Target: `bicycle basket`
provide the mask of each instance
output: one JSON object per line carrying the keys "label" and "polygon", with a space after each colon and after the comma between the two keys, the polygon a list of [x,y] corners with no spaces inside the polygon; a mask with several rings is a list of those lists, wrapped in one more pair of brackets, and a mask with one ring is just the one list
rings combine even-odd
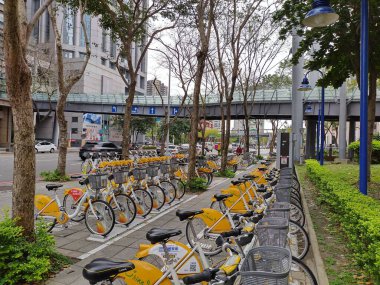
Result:
{"label": "bicycle basket", "polygon": [[127,181],[128,171],[117,171],[119,172],[114,172],[113,174],[115,183],[118,184],[122,184],[126,182]]}
{"label": "bicycle basket", "polygon": [[91,188],[95,190],[99,190],[107,187],[107,175],[103,174],[94,174],[88,176],[89,183]]}
{"label": "bicycle basket", "polygon": [[273,218],[267,217],[260,220],[256,226],[256,231],[260,246],[274,246],[285,247],[287,242],[287,237],[289,226],[289,222],[287,219],[275,217]]}
{"label": "bicycle basket", "polygon": [[266,214],[267,217],[280,217],[289,220],[290,214],[290,204],[285,202],[276,202],[268,208],[270,209],[267,209]]}
{"label": "bicycle basket", "polygon": [[205,167],[206,165],[206,159],[204,158],[199,158],[198,157],[197,162],[198,167]]}
{"label": "bicycle basket", "polygon": [[242,265],[240,273],[241,275],[241,284],[248,285],[288,285],[288,279],[291,263],[291,254],[289,250],[285,248],[275,247],[256,247],[249,251]]}
{"label": "bicycle basket", "polygon": [[164,174],[162,175],[169,173],[170,165],[171,164],[166,163],[165,164],[161,164],[160,166],[160,170],[161,174]]}
{"label": "bicycle basket", "polygon": [[144,180],[146,176],[146,169],[144,168],[137,168],[133,169],[133,176],[135,180]]}
{"label": "bicycle basket", "polygon": [[292,190],[288,187],[276,187],[274,191],[276,196],[276,201],[279,202],[283,202],[290,203],[291,191]]}
{"label": "bicycle basket", "polygon": [[174,173],[176,171],[179,169],[179,162],[175,161],[171,161],[170,166],[170,171]]}
{"label": "bicycle basket", "polygon": [[150,165],[150,167],[149,165],[146,171],[148,176],[150,177],[154,177],[158,176],[158,166],[154,165]]}

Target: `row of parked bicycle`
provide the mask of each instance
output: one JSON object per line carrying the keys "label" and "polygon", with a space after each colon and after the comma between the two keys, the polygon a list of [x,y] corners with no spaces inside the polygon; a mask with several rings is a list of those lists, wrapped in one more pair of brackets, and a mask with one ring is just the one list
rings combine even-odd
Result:
{"label": "row of parked bicycle", "polygon": [[[172,240],[173,237],[181,235],[181,230],[175,229],[153,228],[147,232],[146,237],[151,244],[141,244],[134,259],[123,262],[117,262],[104,258],[97,258],[84,267],[83,276],[92,284],[146,284],[233,284],[276,285],[317,284],[316,278],[306,264],[302,261],[309,249],[309,238],[303,227],[305,219],[302,209],[300,186],[292,169],[269,170],[267,165],[260,165],[257,169],[237,180],[231,182],[230,186],[212,197],[211,207],[197,210],[177,210],[176,214],[180,221],[186,221],[186,237],[188,245]],[[224,253],[225,259],[221,266],[210,265],[210,257]]]}

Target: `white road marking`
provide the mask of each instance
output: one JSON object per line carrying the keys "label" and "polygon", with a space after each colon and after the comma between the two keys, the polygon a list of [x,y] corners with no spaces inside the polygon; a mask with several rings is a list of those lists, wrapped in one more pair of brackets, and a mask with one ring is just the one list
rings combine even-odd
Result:
{"label": "white road marking", "polygon": [[221,184],[230,179],[228,178],[226,178],[221,181],[215,184],[208,189],[212,189]]}
{"label": "white road marking", "polygon": [[181,205],[186,203],[198,197],[198,195],[195,195],[186,200],[179,204],[158,215],[153,218],[146,221],[146,222],[141,224],[130,230],[119,236],[118,236],[111,240],[88,252],[78,257],[78,259],[82,260],[98,252],[112,244],[117,241],[125,237],[151,223],[157,220],[166,214],[176,209]]}

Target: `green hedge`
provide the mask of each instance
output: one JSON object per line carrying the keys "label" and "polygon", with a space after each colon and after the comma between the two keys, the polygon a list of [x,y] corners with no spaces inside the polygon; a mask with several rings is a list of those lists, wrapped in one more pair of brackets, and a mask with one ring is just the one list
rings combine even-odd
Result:
{"label": "green hedge", "polygon": [[314,160],[307,160],[306,163],[308,176],[316,185],[320,191],[322,201],[330,205],[332,210],[339,221],[343,230],[349,238],[349,247],[353,250],[354,258],[359,266],[365,270],[376,280],[375,283],[380,285],[380,204],[377,200],[361,194],[358,189],[346,182],[336,178],[334,180],[334,174],[329,170],[320,166],[318,162]]}
{"label": "green hedge", "polygon": [[[372,143],[372,163],[380,163],[380,141],[378,140],[373,140]],[[359,159],[359,155],[360,141],[357,141],[353,142],[348,145],[348,149],[353,151],[355,156],[355,158]]]}

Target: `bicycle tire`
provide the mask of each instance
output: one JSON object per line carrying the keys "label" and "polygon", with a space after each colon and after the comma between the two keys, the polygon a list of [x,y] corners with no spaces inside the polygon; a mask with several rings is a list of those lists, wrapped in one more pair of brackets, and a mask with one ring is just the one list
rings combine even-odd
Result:
{"label": "bicycle tire", "polygon": [[[93,213],[91,209],[90,204],[86,207],[85,212],[85,224],[88,230],[93,234],[104,236],[107,236],[112,230],[115,224],[115,215],[113,210],[110,204],[104,201],[100,200],[91,201],[92,207],[96,212],[95,215],[97,216],[95,219],[96,223],[95,224],[96,229],[92,228],[90,224],[90,215],[95,213]],[[101,223],[101,221],[108,219],[105,223]]]}
{"label": "bicycle tire", "polygon": [[171,204],[175,199],[177,195],[176,187],[175,186],[172,182],[168,181],[161,181],[160,183],[162,188],[164,189],[166,197],[166,203]]}
{"label": "bicycle tire", "polygon": [[[74,212],[75,212],[75,209],[73,209],[74,211],[72,211],[72,212],[68,210],[67,200],[73,197],[69,194],[65,194],[63,200],[63,206],[65,210],[65,212],[69,215],[70,215]],[[79,222],[83,220],[85,217],[84,213],[84,209],[81,211],[80,211],[76,217],[71,218],[71,220],[75,222]],[[72,203],[70,208],[74,207]]]}
{"label": "bicycle tire", "polygon": [[[300,259],[302,259],[306,256],[309,251],[310,247],[310,240],[308,235],[304,228],[298,223],[293,221],[289,221],[289,235],[291,236],[289,240],[290,244],[289,244],[292,255]],[[304,243],[303,248],[301,252],[295,252],[295,250],[299,250],[300,246],[299,245],[301,244]],[[296,244],[297,248],[291,245],[294,239],[296,239]]]}
{"label": "bicycle tire", "polygon": [[[131,197],[125,194],[121,193],[116,195],[115,194],[115,199],[118,204],[118,206],[113,207],[113,208],[115,215],[115,221],[117,224],[121,224],[127,226],[133,222],[136,216],[137,212],[136,204],[135,203]],[[126,207],[131,210],[129,214],[125,215],[125,211]],[[127,207],[125,201],[122,205],[121,199],[126,199],[127,201]],[[114,204],[113,198],[111,201],[111,207],[113,202]],[[127,221],[122,222],[125,217]],[[120,207],[122,211],[117,208]],[[121,211],[124,214],[122,215],[121,216]]]}
{"label": "bicycle tire", "polygon": [[163,188],[157,185],[151,185],[149,186],[148,187],[148,191],[151,195],[153,199],[153,208],[157,209],[155,210],[160,210],[165,204],[166,199],[165,194],[165,192]]}
{"label": "bicycle tire", "polygon": [[[301,284],[310,285],[318,285],[317,279],[311,270],[303,261],[296,257],[292,256],[292,261],[291,270],[289,274],[290,283],[292,281],[293,275],[292,277],[293,274],[297,276],[297,280],[298,278],[299,280],[302,274],[301,271],[304,272],[304,277]],[[295,270],[298,269],[297,271]]]}
{"label": "bicycle tire", "polygon": [[[194,243],[195,245],[194,239],[191,237],[194,237],[194,234],[191,228],[191,225],[193,225],[193,229],[195,227],[193,223],[199,223],[201,230],[199,231],[194,229],[195,235],[197,236],[197,240],[200,242],[205,255],[208,256],[214,256],[218,254],[223,250],[220,246],[217,246],[215,240],[211,239],[206,236],[202,235],[203,237],[203,244],[198,237],[202,230],[203,232],[207,227],[203,221],[199,218],[195,217],[187,222],[186,226],[185,235],[186,233],[186,238],[191,248],[194,248]],[[215,247],[215,250],[208,250],[207,247]],[[207,241],[210,244],[206,244]]]}
{"label": "bicycle tire", "polygon": [[303,228],[305,224],[305,216],[303,212],[302,208],[301,208],[295,204],[290,204],[290,220],[299,223]]}
{"label": "bicycle tire", "polygon": [[[132,199],[134,199],[136,206],[137,210],[137,214],[143,217],[146,217],[152,211],[153,207],[153,199],[150,193],[144,189],[140,188],[132,190],[135,193],[131,193],[132,197]],[[144,201],[141,200],[144,199]]]}
{"label": "bicycle tire", "polygon": [[176,188],[176,198],[179,199],[180,199],[185,195],[186,191],[186,185],[181,180],[177,178],[175,178],[171,179],[171,181]]}
{"label": "bicycle tire", "polygon": [[[39,215],[35,217],[35,229],[36,227],[36,223],[40,222],[44,223],[44,224],[46,228],[46,232],[50,233],[53,229],[56,226],[57,222],[56,218],[51,216],[49,216]],[[50,218],[48,219],[52,222],[48,223],[46,222],[46,218]]]}

